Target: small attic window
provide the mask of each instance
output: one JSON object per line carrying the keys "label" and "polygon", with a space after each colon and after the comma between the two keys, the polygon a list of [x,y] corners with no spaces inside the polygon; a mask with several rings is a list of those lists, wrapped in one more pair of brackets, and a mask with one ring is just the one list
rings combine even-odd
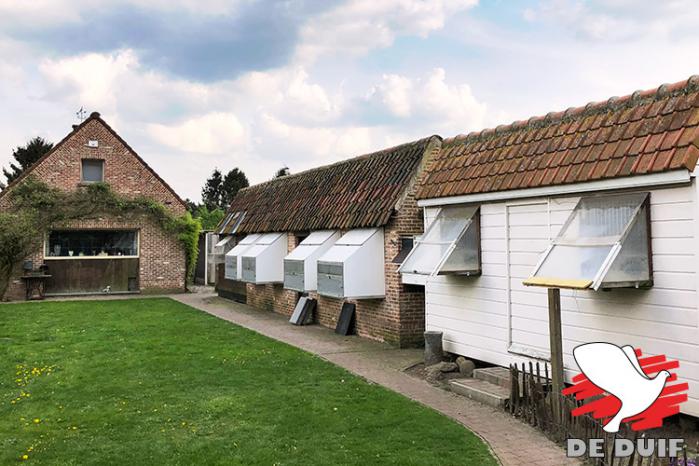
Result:
{"label": "small attic window", "polygon": [[589,289],[631,287],[645,287],[652,286],[649,193],[635,193],[587,197],[580,200],[562,228],[560,233],[542,256],[532,276],[524,281],[525,285],[580,289]]}
{"label": "small attic window", "polygon": [[401,266],[399,271],[404,274],[434,275],[445,274],[478,275],[481,271],[480,254],[480,229],[479,208],[475,206],[455,206],[443,208],[423,236],[415,241],[416,244]]}
{"label": "small attic window", "polygon": [[81,181],[87,183],[101,182],[104,181],[104,161],[96,159],[82,159],[81,164]]}

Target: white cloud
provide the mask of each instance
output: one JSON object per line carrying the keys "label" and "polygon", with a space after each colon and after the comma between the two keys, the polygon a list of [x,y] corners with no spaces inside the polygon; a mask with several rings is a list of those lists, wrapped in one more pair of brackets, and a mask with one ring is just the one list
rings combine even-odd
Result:
{"label": "white cloud", "polygon": [[353,56],[362,55],[375,48],[389,47],[399,35],[414,35],[425,37],[431,32],[443,28],[446,20],[451,14],[471,8],[477,4],[477,0],[350,0],[331,10],[310,19],[301,30],[301,42],[297,49],[297,59],[303,63],[311,62],[326,54]]}
{"label": "white cloud", "polygon": [[542,0],[534,7],[528,8],[523,11],[524,20],[551,22],[563,25],[569,30],[575,32],[580,38],[601,41],[618,41],[646,37],[667,37],[695,29],[699,14],[694,0],[672,0],[666,1],[644,0],[617,0],[605,1],[595,0],[588,2],[577,0]]}
{"label": "white cloud", "polygon": [[427,132],[443,131],[447,134],[482,127],[487,109],[485,104],[477,100],[468,84],[448,84],[446,77],[446,71],[442,68],[435,68],[427,76],[415,79],[392,74],[383,76],[382,82],[372,88],[367,100],[376,106],[385,108],[391,115],[398,118],[398,125],[418,124]]}
{"label": "white cloud", "polygon": [[152,124],[148,126],[148,131],[153,138],[165,146],[173,149],[202,154],[220,154],[240,151],[240,146],[245,143],[245,131],[239,119],[232,113],[217,112],[191,118],[174,125]]}

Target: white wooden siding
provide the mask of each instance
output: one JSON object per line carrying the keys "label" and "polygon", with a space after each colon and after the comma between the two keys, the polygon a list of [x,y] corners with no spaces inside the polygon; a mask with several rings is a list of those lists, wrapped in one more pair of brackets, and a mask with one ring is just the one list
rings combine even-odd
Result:
{"label": "white wooden siding", "polygon": [[[527,360],[528,355],[544,356],[549,349],[546,289],[526,287],[520,282],[531,273],[539,257],[559,230],[577,202],[578,196],[485,204],[481,206],[482,277],[433,277],[426,285],[426,328],[444,332],[444,347],[449,351],[500,365]],[[606,341],[640,347],[645,354],[665,354],[670,358],[680,360],[679,378],[690,383],[690,401],[682,406],[683,412],[699,416],[699,313],[697,309],[697,241],[699,226],[696,187],[692,185],[659,189],[651,191],[651,222],[653,257],[654,287],[648,290],[619,289],[610,291],[561,291],[564,361],[568,380],[577,368],[572,357],[572,349],[578,344],[593,341]],[[434,218],[438,209],[428,208],[425,215],[426,222]]]}

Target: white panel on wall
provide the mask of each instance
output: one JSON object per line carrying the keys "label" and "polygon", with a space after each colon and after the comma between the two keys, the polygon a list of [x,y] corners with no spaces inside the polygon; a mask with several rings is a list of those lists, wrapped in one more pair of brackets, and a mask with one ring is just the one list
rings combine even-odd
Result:
{"label": "white panel on wall", "polygon": [[[525,206],[502,202],[481,205],[482,276],[476,278],[436,277],[426,283],[426,324],[428,329],[444,331],[444,347],[448,351],[500,365],[527,360],[525,356],[510,351],[510,342],[545,353],[548,348],[548,316],[546,291],[523,286],[521,281],[533,270],[536,256],[548,246],[550,237],[556,235],[578,200],[577,196],[534,199]],[[606,292],[561,290],[564,361],[568,380],[577,372],[571,350],[578,344],[591,341],[608,341],[618,344],[630,344],[641,348],[645,354],[665,354],[670,358],[680,360],[679,378],[690,383],[690,401],[682,405],[683,412],[699,416],[699,318],[697,294],[697,235],[699,224],[697,218],[696,187],[692,185],[651,190],[651,229],[653,257],[654,286],[649,290],[619,289]],[[511,229],[507,228],[508,220],[512,222]]]}

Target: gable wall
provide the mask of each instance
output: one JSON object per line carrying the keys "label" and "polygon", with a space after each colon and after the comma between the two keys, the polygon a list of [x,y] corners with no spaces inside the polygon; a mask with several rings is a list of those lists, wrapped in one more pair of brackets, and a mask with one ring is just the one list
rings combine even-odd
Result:
{"label": "gable wall", "polygon": [[[522,280],[531,273],[540,255],[556,235],[577,202],[578,197],[559,197],[484,204],[481,208],[482,262],[483,274],[479,277],[438,277],[429,281],[426,287],[426,328],[444,332],[444,346],[447,351],[505,366],[513,362],[529,360],[522,353],[544,355],[548,349],[548,321],[546,288],[522,286]],[[651,220],[654,278],[654,286],[648,290],[619,289],[608,291],[583,291],[561,290],[564,361],[568,382],[577,368],[572,356],[572,349],[580,343],[599,341],[634,345],[649,354],[666,354],[668,358],[680,360],[679,378],[690,382],[690,401],[681,406],[684,412],[699,416],[699,313],[697,309],[697,235],[699,220],[697,216],[696,186],[696,185],[651,190]],[[435,208],[426,212],[426,220],[434,218]]]}
{"label": "gable wall", "polygon": [[[92,119],[71,135],[48,157],[37,164],[31,171],[31,175],[53,187],[66,191],[71,191],[80,187],[81,175],[81,158],[104,159],[104,179],[116,193],[131,197],[143,195],[163,204],[174,213],[180,215],[184,214],[185,208],[173,193],[147,168],[97,119]],[[0,208],[8,206],[9,197],[6,193],[0,199]],[[86,146],[89,140],[97,140],[100,147],[92,148]]]}
{"label": "gable wall", "polygon": [[[53,187],[66,191],[79,190],[81,177],[81,158],[104,159],[104,179],[117,194],[130,197],[142,195],[161,203],[175,215],[183,215],[186,209],[176,196],[146,167],[138,160],[122,142],[97,119],[92,118],[68,137],[46,158],[40,161],[31,171],[31,175]],[[140,288],[144,292],[182,291],[185,286],[185,252],[178,241],[147,217],[136,219],[124,219],[110,214],[94,218],[88,218],[70,222],[65,228],[88,229],[138,229],[140,241]],[[5,299],[24,299],[24,285],[20,278],[22,272],[19,264],[12,276]],[[10,191],[0,197],[0,210],[12,209]],[[43,262],[44,252],[41,247],[28,258],[38,265]],[[86,147],[88,140],[96,140],[100,143],[98,148]]]}

